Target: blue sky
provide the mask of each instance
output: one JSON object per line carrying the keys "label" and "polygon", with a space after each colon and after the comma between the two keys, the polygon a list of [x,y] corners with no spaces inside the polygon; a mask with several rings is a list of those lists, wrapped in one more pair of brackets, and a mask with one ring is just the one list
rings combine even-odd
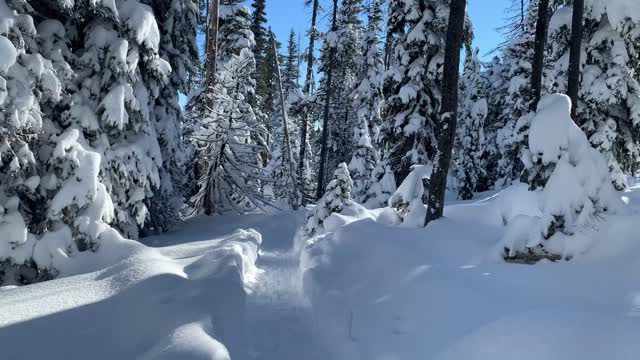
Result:
{"label": "blue sky", "polygon": [[[505,11],[510,4],[510,0],[469,0],[468,5],[468,11],[472,20],[475,30],[475,36],[474,45],[479,47],[483,56],[501,42],[502,36],[495,29],[503,23],[503,19],[505,15]],[[310,27],[311,10],[304,7],[304,0],[267,0],[267,16],[269,24],[281,42],[285,42],[288,37],[290,29],[293,28],[296,33],[304,35],[306,30]],[[328,10],[331,6],[331,1],[327,0],[321,0],[321,4]],[[308,40],[302,38],[300,47],[304,48],[308,45]],[[326,24],[327,16],[327,11],[322,14],[322,21]],[[251,4],[251,0],[246,3]],[[486,56],[484,60],[488,60]]]}

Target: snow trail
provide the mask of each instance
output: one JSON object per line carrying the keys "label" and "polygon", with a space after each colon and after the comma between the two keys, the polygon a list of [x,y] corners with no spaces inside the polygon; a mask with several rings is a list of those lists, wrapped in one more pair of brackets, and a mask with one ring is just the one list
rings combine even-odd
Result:
{"label": "snow trail", "polygon": [[314,341],[313,330],[313,317],[309,302],[302,289],[302,276],[299,266],[300,252],[295,245],[296,231],[305,218],[303,211],[293,214],[287,213],[282,216],[277,215],[270,220],[280,226],[270,227],[257,226],[263,237],[262,250],[256,265],[263,271],[254,290],[247,298],[246,327],[248,346],[244,359],[253,360],[321,359],[323,353]]}

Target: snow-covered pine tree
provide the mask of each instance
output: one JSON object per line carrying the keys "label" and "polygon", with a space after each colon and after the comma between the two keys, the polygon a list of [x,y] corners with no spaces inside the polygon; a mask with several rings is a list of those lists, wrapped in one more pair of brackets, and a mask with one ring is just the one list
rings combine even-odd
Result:
{"label": "snow-covered pine tree", "polygon": [[383,29],[381,23],[383,19],[382,5],[380,0],[374,0],[369,6],[367,13],[367,26],[360,46],[359,55],[356,59],[359,66],[357,82],[353,95],[353,107],[356,109],[358,118],[365,118],[369,128],[370,136],[374,142],[378,141],[381,123],[381,107],[383,99],[382,86],[382,78],[384,71],[383,55],[380,46],[381,42],[380,35]]}
{"label": "snow-covered pine tree", "polygon": [[356,59],[359,66],[355,88],[352,94],[353,100],[353,107],[356,111],[357,118],[353,127],[353,154],[348,167],[354,182],[353,194],[355,201],[364,202],[372,179],[371,173],[375,166],[379,156],[372,139],[378,139],[381,120],[380,111],[383,99],[382,92],[383,57],[380,47],[380,39],[382,15],[381,1],[375,0],[369,6],[367,28],[360,46],[360,55]]}
{"label": "snow-covered pine tree", "polygon": [[497,171],[498,178],[496,186],[500,188],[508,186],[514,181],[519,179],[524,168],[520,159],[526,146],[527,133],[530,124],[529,107],[532,100],[531,81],[536,25],[538,10],[538,1],[530,1],[524,25],[524,30],[519,37],[514,38],[505,48],[502,53],[501,75],[506,81],[502,98],[502,106],[497,117],[498,129],[496,139],[500,155]]}
{"label": "snow-covered pine tree", "polygon": [[[264,136],[266,131],[259,121],[249,100],[255,93],[255,59],[251,50],[254,44],[253,34],[249,28],[250,20],[250,11],[237,0],[225,0],[221,4],[218,80],[208,102],[210,106],[202,112],[198,111],[198,106],[190,106],[197,112],[189,117],[202,116],[192,135],[194,141],[195,155],[202,163],[198,181],[198,191],[191,199],[191,203],[195,210],[211,214],[216,211],[235,210],[241,212],[249,208],[267,205],[261,193],[261,182],[264,178],[260,155],[266,147]],[[198,102],[198,97],[192,97],[191,102]]]}
{"label": "snow-covered pine tree", "polygon": [[184,171],[188,161],[182,135],[183,117],[179,102],[179,93],[187,94],[195,80],[197,70],[198,48],[196,42],[197,9],[191,0],[163,0],[153,2],[161,36],[159,55],[171,65],[172,72],[166,83],[157,85],[161,87],[160,95],[156,98],[152,115],[162,155],[162,166],[159,172],[160,182],[158,188],[154,189],[154,195],[147,202],[150,214],[145,232],[168,230],[179,218],[179,212],[186,197],[188,197],[191,172]]}
{"label": "snow-covered pine tree", "polygon": [[571,101],[566,95],[552,94],[542,98],[532,119],[527,141],[528,147],[523,156],[523,160],[531,177],[530,182],[531,187],[539,197],[539,216],[519,215],[510,220],[504,236],[505,258],[527,259],[531,257],[558,259],[571,256],[576,246],[571,237],[583,229],[594,227],[604,215],[614,213],[621,210],[622,204],[610,181],[606,161],[602,154],[591,146],[586,136],[572,120],[570,116]]}
{"label": "snow-covered pine tree", "polygon": [[331,214],[340,212],[351,203],[351,192],[353,183],[349,173],[348,167],[345,163],[341,163],[335,171],[332,179],[327,186],[325,193],[308,216],[304,231],[306,236],[310,237],[324,233],[324,222]]}
{"label": "snow-covered pine tree", "polygon": [[[390,53],[390,66],[385,75],[384,88],[386,98],[382,131],[386,148],[388,152],[386,157],[396,177],[396,183],[401,183],[411,170],[413,164],[428,164],[435,154],[435,126],[439,119],[439,112],[441,101],[440,88],[445,39],[448,21],[449,1],[445,0],[390,0],[388,11],[388,30],[393,41]],[[466,40],[471,36],[470,26],[466,26]]]}
{"label": "snow-covered pine tree", "polygon": [[348,167],[353,180],[353,197],[355,201],[362,203],[365,201],[372,178],[372,172],[375,167],[378,158],[371,141],[369,133],[369,128],[367,118],[363,116],[358,116],[358,122],[353,130],[353,145],[354,149],[352,157]]}
{"label": "snow-covered pine tree", "polygon": [[72,22],[72,33],[78,35],[77,46],[74,51],[79,69],[76,81],[78,89],[73,95],[70,108],[65,115],[64,126],[81,129],[90,146],[100,152],[103,157],[101,164],[101,178],[113,200],[115,208],[114,225],[126,236],[135,238],[150,214],[145,202],[153,196],[153,189],[160,187],[159,171],[162,167],[162,158],[155,126],[152,122],[154,101],[159,95],[160,85],[166,82],[171,70],[169,63],[158,56],[160,35],[152,8],[135,0],[120,0],[113,2],[104,2],[76,5],[73,9],[75,19],[83,19]]}
{"label": "snow-covered pine tree", "polygon": [[457,179],[458,197],[465,200],[472,198],[474,192],[487,190],[490,185],[487,180],[486,171],[487,153],[484,132],[484,125],[488,112],[487,92],[490,85],[488,81],[481,72],[481,63],[478,57],[479,49],[475,48],[474,52],[468,51],[465,60],[464,69],[459,86],[460,91],[459,100],[459,117],[456,141],[455,164],[454,171]]}
{"label": "snow-covered pine tree", "polygon": [[[0,0],[0,108],[0,233],[0,283],[25,284],[48,279],[56,275],[59,268],[64,262],[71,261],[77,252],[97,249],[101,243],[121,239],[120,235],[106,224],[113,219],[113,205],[106,188],[100,181],[102,155],[89,147],[80,130],[71,124],[66,130],[60,120],[61,110],[69,106],[67,94],[75,86],[68,81],[75,75],[67,59],[73,57],[67,46],[68,34],[60,21],[32,15],[37,13],[28,3],[19,1],[7,2]],[[70,10],[66,2],[50,2],[47,14],[53,17]]]}
{"label": "snow-covered pine tree", "polygon": [[488,106],[487,116],[485,120],[484,132],[486,155],[486,160],[485,164],[487,187],[491,187],[495,185],[497,180],[497,170],[501,155],[499,149],[497,141],[498,135],[504,126],[501,122],[501,112],[505,105],[505,99],[508,88],[509,79],[504,76],[504,67],[500,60],[497,56],[490,61],[483,64],[483,69],[482,74],[489,84],[486,95]]}
{"label": "snow-covered pine tree", "polygon": [[300,75],[299,58],[299,53],[297,44],[295,31],[291,28],[287,43],[287,52],[284,56],[284,60],[282,66],[282,75],[283,89],[287,97],[292,94],[299,92],[301,89],[299,82]]}
{"label": "snow-covered pine tree", "polygon": [[[593,146],[607,158],[612,181],[616,189],[621,190],[627,187],[625,174],[631,174],[637,171],[640,160],[640,142],[637,137],[640,130],[640,86],[637,75],[638,55],[640,48],[640,15],[630,7],[635,5],[620,3],[624,6],[615,6],[618,2],[610,4],[586,1],[585,6],[583,51],[585,55],[581,58],[582,76],[577,107],[577,121]],[[556,80],[554,89],[562,92],[566,90],[569,54],[572,9],[570,4],[555,12],[550,25],[550,33],[552,46],[551,57],[555,64],[554,71]]]}
{"label": "snow-covered pine tree", "polygon": [[[32,10],[27,4],[12,4],[15,8],[10,7],[4,0],[0,0],[0,238],[0,284],[9,281],[20,280],[21,275],[6,274],[20,268],[31,268],[30,259],[20,255],[20,250],[28,246],[29,230],[43,232],[44,228],[29,226],[33,223],[42,224],[43,213],[37,208],[42,206],[36,203],[38,196],[36,190],[40,182],[33,146],[38,134],[42,129],[43,124],[40,103],[42,85],[57,84],[57,79],[49,61],[47,70],[34,40],[37,34],[30,14]],[[46,69],[46,77],[40,76]]]}
{"label": "snow-covered pine tree", "polygon": [[[362,0],[343,0],[338,12],[336,31],[329,31],[325,36],[325,42],[323,49],[321,71],[328,66],[330,48],[335,47],[335,62],[333,66],[333,73],[334,79],[341,79],[338,81],[334,81],[330,115],[330,132],[328,142],[329,155],[326,165],[328,169],[337,168],[340,163],[350,161],[354,149],[353,136],[353,130],[357,123],[357,112],[353,105],[353,91],[357,85],[359,52],[363,31],[363,23],[361,16],[363,9]],[[320,93],[325,91],[326,79],[322,79],[320,85]]]}
{"label": "snow-covered pine tree", "polygon": [[255,44],[253,50],[256,61],[256,92],[255,96],[252,100],[252,106],[264,114],[265,121],[274,114],[275,97],[273,84],[273,61],[269,58],[271,51],[270,40],[269,36],[270,32],[267,28],[266,5],[266,0],[254,0],[252,4],[251,22],[250,27],[251,31],[254,35]]}

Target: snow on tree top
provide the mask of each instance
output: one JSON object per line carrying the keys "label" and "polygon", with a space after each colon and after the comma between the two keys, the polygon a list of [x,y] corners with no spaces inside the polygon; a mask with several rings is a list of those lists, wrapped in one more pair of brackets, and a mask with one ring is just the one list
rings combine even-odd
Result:
{"label": "snow on tree top", "polygon": [[640,1],[636,0],[585,0],[585,8],[586,12],[591,14],[598,21],[600,16],[606,15],[613,28],[622,31],[625,23],[629,18],[634,22],[640,22]]}
{"label": "snow on tree top", "polygon": [[572,148],[571,144],[577,142],[577,137],[587,138],[584,134],[575,124],[570,117],[571,101],[568,96],[561,94],[555,94],[546,96],[540,100],[535,118],[533,119],[529,135],[529,147],[532,153],[542,157],[543,164],[546,164],[557,161],[563,150],[567,150]]}

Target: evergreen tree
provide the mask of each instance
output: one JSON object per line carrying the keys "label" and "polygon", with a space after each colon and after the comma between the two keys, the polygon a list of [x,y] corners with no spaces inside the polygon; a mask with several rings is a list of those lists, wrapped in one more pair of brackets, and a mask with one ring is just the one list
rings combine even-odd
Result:
{"label": "evergreen tree", "polygon": [[287,96],[297,93],[301,90],[299,83],[300,72],[299,63],[299,57],[298,48],[296,42],[296,35],[293,29],[291,29],[287,44],[287,53],[284,58],[282,73],[283,90]]}
{"label": "evergreen tree", "polygon": [[196,75],[198,54],[196,39],[197,10],[191,1],[177,0],[154,1],[154,11],[157,15],[161,37],[159,55],[170,64],[172,71],[165,84],[157,84],[161,88],[160,94],[156,99],[152,115],[155,125],[162,156],[162,166],[159,172],[160,182],[158,188],[154,189],[154,196],[146,203],[150,210],[150,217],[147,231],[163,231],[169,229],[179,218],[179,212],[188,193],[190,180],[187,175],[193,173],[184,171],[188,159],[183,141],[182,128],[184,122],[179,102],[179,92],[188,93]]}
{"label": "evergreen tree", "polygon": [[338,213],[351,204],[351,192],[353,183],[349,173],[346,163],[341,163],[335,171],[332,179],[327,186],[324,196],[318,202],[311,213],[307,216],[307,221],[304,232],[307,237],[311,237],[325,232],[324,222],[332,213]]}
{"label": "evergreen tree", "polygon": [[[640,128],[640,86],[636,73],[637,60],[635,56],[640,48],[640,23],[625,14],[618,13],[619,9],[613,8],[613,14],[607,6],[586,6],[584,14],[584,40],[582,44],[582,52],[586,55],[581,58],[582,75],[576,113],[576,121],[587,135],[591,144],[602,153],[608,162],[611,178],[615,188],[621,190],[627,187],[625,173],[632,174],[637,170],[640,159],[640,142],[637,135]],[[563,92],[567,90],[570,46],[572,5],[567,5],[556,12],[550,23],[551,58],[554,63],[555,90]]]}
{"label": "evergreen tree", "polygon": [[353,194],[354,200],[361,203],[365,201],[368,189],[370,185],[372,171],[375,167],[377,160],[377,156],[370,139],[369,132],[369,127],[365,117],[359,117],[357,126],[354,127],[353,133],[354,152],[348,167],[353,180]]}
{"label": "evergreen tree", "polygon": [[362,117],[368,124],[370,135],[374,142],[378,140],[379,136],[381,121],[381,107],[383,99],[382,86],[382,77],[384,70],[383,55],[380,46],[381,41],[380,36],[382,29],[381,23],[383,19],[382,6],[380,0],[375,0],[369,5],[367,27],[363,37],[359,52],[361,55],[356,58],[357,63],[359,66],[357,82],[353,95],[353,107],[357,112],[359,127]]}
{"label": "evergreen tree", "polygon": [[207,214],[229,210],[244,211],[251,208],[265,206],[266,202],[261,193],[263,175],[261,154],[265,153],[266,142],[264,138],[266,130],[259,121],[249,100],[255,93],[255,58],[251,50],[254,45],[254,38],[250,28],[250,14],[248,9],[235,0],[222,1],[221,7],[218,80],[211,95],[213,99],[206,99],[212,106],[203,110],[196,104],[202,101],[203,93],[190,99],[197,105],[188,105],[188,109],[195,111],[189,117],[198,120],[193,133],[195,157],[201,161],[198,180],[198,191],[191,199],[192,205],[197,212],[203,210]]}
{"label": "evergreen tree", "polygon": [[[393,39],[391,50],[390,66],[385,75],[384,88],[386,98],[382,131],[388,153],[386,157],[396,177],[396,183],[400,183],[409,173],[412,165],[429,163],[435,154],[436,140],[435,128],[438,122],[441,99],[440,85],[449,8],[449,0],[430,0],[426,1],[408,0],[390,0],[388,11],[388,30]],[[470,27],[465,27],[465,38],[470,39],[471,34]]]}
{"label": "evergreen tree", "polygon": [[[363,9],[362,0],[344,0],[337,13],[336,29],[326,34],[323,52],[321,69],[326,73],[326,67],[333,66],[333,76],[341,81],[334,82],[332,100],[329,105],[330,109],[329,116],[328,155],[327,168],[336,168],[339,164],[350,160],[354,149],[353,136],[353,130],[357,123],[357,112],[353,105],[353,95],[358,79],[358,54],[363,32],[363,23],[360,17]],[[327,79],[321,79],[319,92],[325,92]],[[330,53],[333,49],[335,53],[333,65],[330,64]]]}
{"label": "evergreen tree", "polygon": [[472,53],[468,51],[465,61],[463,74],[460,81],[459,112],[459,118],[456,142],[455,171],[458,189],[458,197],[464,200],[471,199],[474,192],[487,190],[489,186],[486,174],[487,153],[484,126],[488,111],[487,92],[490,85],[481,72],[481,65],[478,55],[479,49],[475,49]]}
{"label": "evergreen tree", "polygon": [[529,110],[533,97],[531,86],[531,79],[534,50],[536,24],[538,13],[538,1],[531,1],[526,16],[524,31],[520,37],[516,38],[503,50],[502,57],[501,76],[505,79],[504,88],[495,95],[502,97],[501,106],[497,118],[498,128],[496,140],[500,154],[497,172],[498,180],[496,185],[500,188],[508,186],[515,180],[519,179],[524,169],[520,159],[526,145],[526,138],[530,121]]}

